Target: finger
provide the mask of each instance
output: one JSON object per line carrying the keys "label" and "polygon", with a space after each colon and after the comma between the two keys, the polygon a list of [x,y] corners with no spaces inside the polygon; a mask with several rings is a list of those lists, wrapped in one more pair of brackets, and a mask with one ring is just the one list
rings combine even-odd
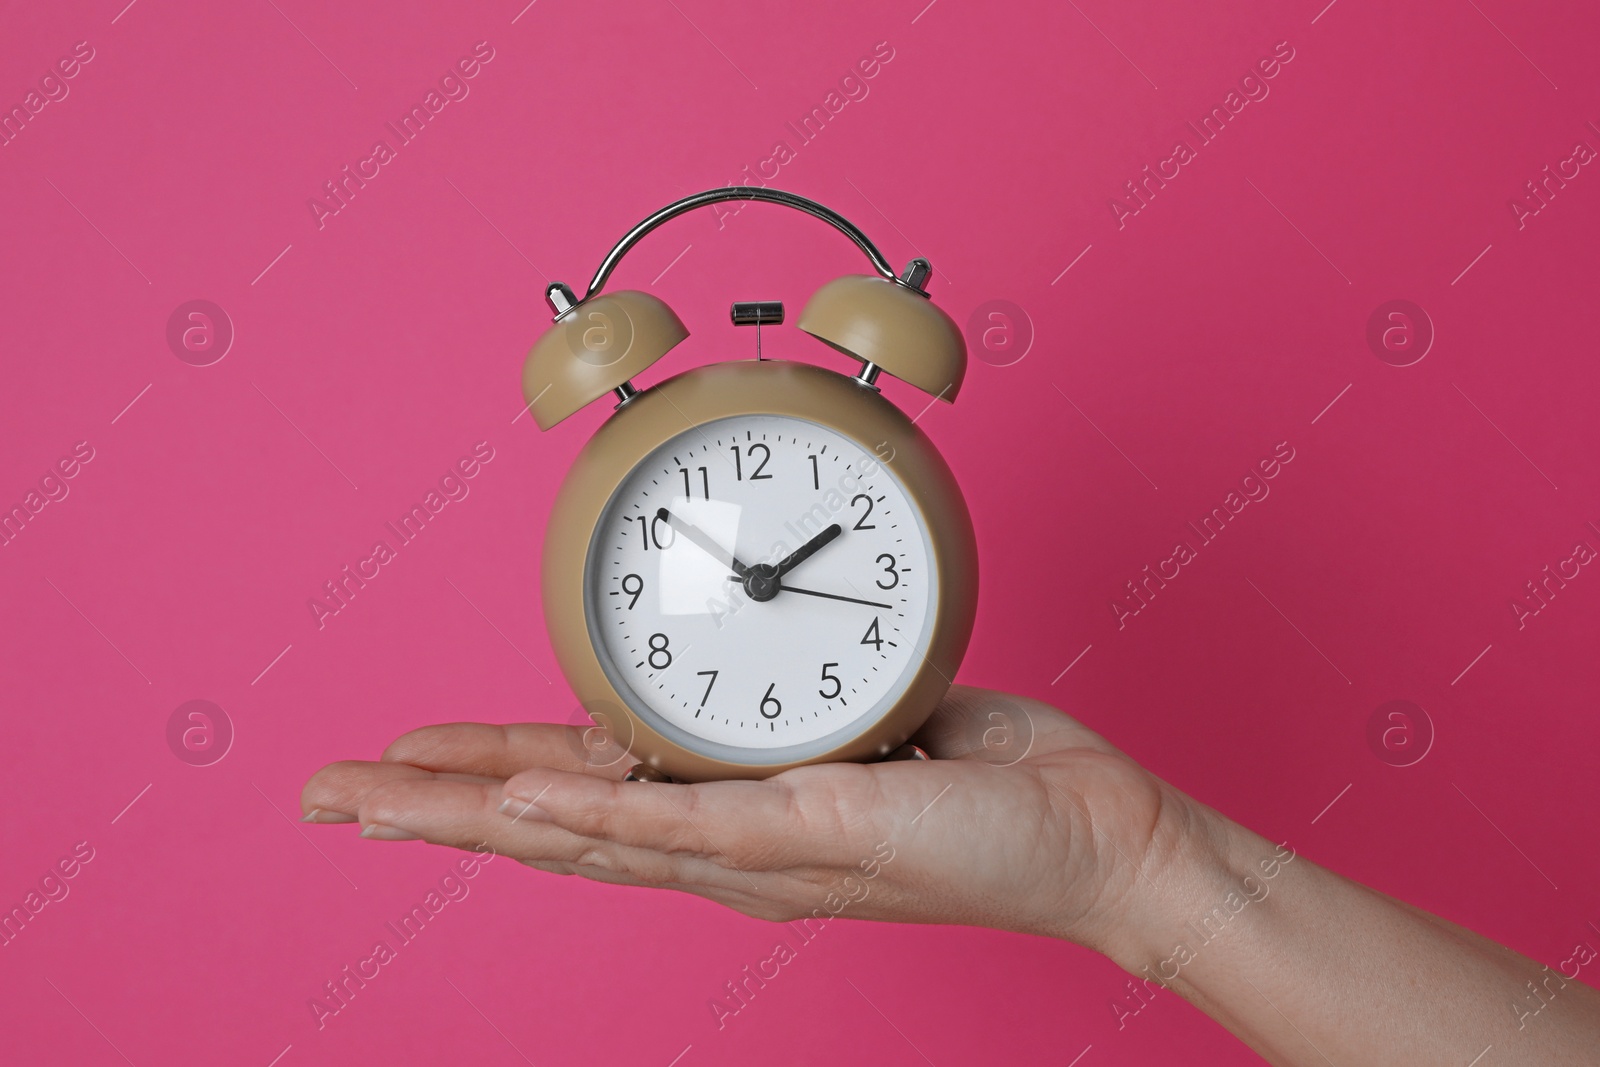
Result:
{"label": "finger", "polygon": [[524,822],[501,815],[497,810],[502,801],[498,781],[462,781],[426,774],[418,776],[396,776],[367,792],[358,810],[364,836],[390,840],[419,838],[435,844],[508,856],[521,861],[572,864],[595,858],[588,855],[595,844],[558,827],[536,822]]}
{"label": "finger", "polygon": [[458,723],[429,726],[406,733],[390,744],[381,757],[383,761],[406,763],[432,770],[474,774],[505,779],[525,769],[542,766],[620,779],[636,761],[628,757],[627,748],[610,732],[614,724],[604,723],[586,727],[539,723],[506,724]]}
{"label": "finger", "polygon": [[588,838],[547,822],[519,820],[514,807],[506,814],[497,781],[467,782],[448,776],[397,778],[370,792],[360,810],[364,836],[389,840],[414,838],[489,855],[504,855],[534,869],[616,885],[669,889],[699,896],[757,918],[776,921],[800,916],[815,887],[785,875],[742,872],[696,856],[662,854],[653,850]]}
{"label": "finger", "polygon": [[781,893],[756,893],[700,884],[671,883],[649,884],[632,879],[626,875],[596,867],[581,865],[563,865],[566,869],[556,872],[574,874],[588,880],[611,885],[670,890],[697,896],[752,917],[772,921],[788,921],[806,915],[803,910]]}
{"label": "finger", "polygon": [[360,809],[363,836],[383,840],[422,839],[434,844],[507,856],[520,862],[571,865],[575,873],[590,875],[604,871],[607,880],[619,880],[638,885],[727,888],[737,875],[708,862],[588,839],[546,822],[526,821],[499,812],[502,801],[499,783],[465,782],[436,777],[397,779],[369,792]]}
{"label": "finger", "polygon": [[645,782],[614,782],[546,769],[532,769],[507,780],[504,792],[511,810],[522,820],[545,820],[582,836],[655,851],[708,858],[742,871],[773,871],[795,866],[822,866],[850,853],[849,841],[862,829],[843,814],[846,809],[865,812],[867,802],[859,794],[871,785],[865,767],[845,766],[808,768],[766,781],[727,781],[692,785]]}
{"label": "finger", "polygon": [[555,861],[546,861],[525,859],[517,861],[524,865],[547,873],[564,876],[573,876],[576,872],[574,865]]}
{"label": "finger", "polygon": [[491,784],[498,787],[503,779],[475,775],[439,773],[400,763],[378,763],[363,761],[341,761],[322,768],[307,782],[302,793],[302,810],[308,822],[352,822],[366,796],[373,790],[392,781],[418,779],[444,779]]}

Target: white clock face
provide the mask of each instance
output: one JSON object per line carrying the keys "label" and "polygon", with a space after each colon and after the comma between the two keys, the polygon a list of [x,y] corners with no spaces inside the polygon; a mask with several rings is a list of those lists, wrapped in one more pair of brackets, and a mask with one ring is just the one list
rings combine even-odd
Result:
{"label": "white clock face", "polygon": [[614,492],[591,542],[585,586],[589,630],[605,672],[633,709],[671,739],[702,754],[743,762],[776,762],[825,752],[874,724],[901,697],[926,653],[939,592],[922,516],[899,482],[865,446],[835,431],[802,419],[752,414],[713,421],[671,439],[642,460]]}

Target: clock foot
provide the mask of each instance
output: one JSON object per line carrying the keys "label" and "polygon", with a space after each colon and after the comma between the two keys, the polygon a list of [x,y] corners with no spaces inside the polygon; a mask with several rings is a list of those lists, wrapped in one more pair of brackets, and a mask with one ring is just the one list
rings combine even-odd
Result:
{"label": "clock foot", "polygon": [[661,783],[670,783],[674,780],[666,775],[645,764],[641,763],[633,766],[625,776],[623,781],[647,781]]}
{"label": "clock foot", "polygon": [[885,761],[916,760],[928,761],[932,758],[921,748],[913,744],[907,743],[884,757]]}

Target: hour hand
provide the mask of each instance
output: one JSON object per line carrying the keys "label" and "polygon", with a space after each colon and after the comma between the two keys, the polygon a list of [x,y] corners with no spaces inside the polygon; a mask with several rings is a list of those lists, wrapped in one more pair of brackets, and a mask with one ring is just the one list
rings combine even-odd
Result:
{"label": "hour hand", "polygon": [[734,557],[730,551],[724,549],[697,527],[673,515],[665,507],[658,509],[656,515],[657,519],[668,522],[671,527],[716,560],[730,567],[742,580],[750,569]]}
{"label": "hour hand", "polygon": [[823,530],[776,565],[777,575],[781,577],[841,534],[841,527],[837,524],[833,524]]}

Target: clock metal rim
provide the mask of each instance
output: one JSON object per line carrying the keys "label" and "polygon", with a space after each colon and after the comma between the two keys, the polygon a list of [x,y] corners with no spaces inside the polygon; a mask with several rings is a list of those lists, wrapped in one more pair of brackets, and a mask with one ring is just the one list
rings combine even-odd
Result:
{"label": "clock metal rim", "polygon": [[[970,639],[976,609],[977,555],[970,514],[952,473],[929,439],[904,413],[873,390],[833,371],[803,363],[768,360],[719,363],[686,371],[636,395],[603,424],[574,461],[551,509],[541,568],[544,611],[556,658],[583,708],[621,719],[616,733],[632,752],[618,767],[639,761],[684,781],[767,777],[801,764],[881,758],[905,742],[947,692]],[[691,428],[723,418],[753,415],[787,416],[819,424],[863,445],[895,476],[922,517],[938,594],[925,654],[898,700],[874,723],[838,746],[787,763],[745,762],[716,758],[680,746],[634,709],[608,677],[591,638],[584,591],[591,541],[614,493],[638,463],[665,442]]]}

